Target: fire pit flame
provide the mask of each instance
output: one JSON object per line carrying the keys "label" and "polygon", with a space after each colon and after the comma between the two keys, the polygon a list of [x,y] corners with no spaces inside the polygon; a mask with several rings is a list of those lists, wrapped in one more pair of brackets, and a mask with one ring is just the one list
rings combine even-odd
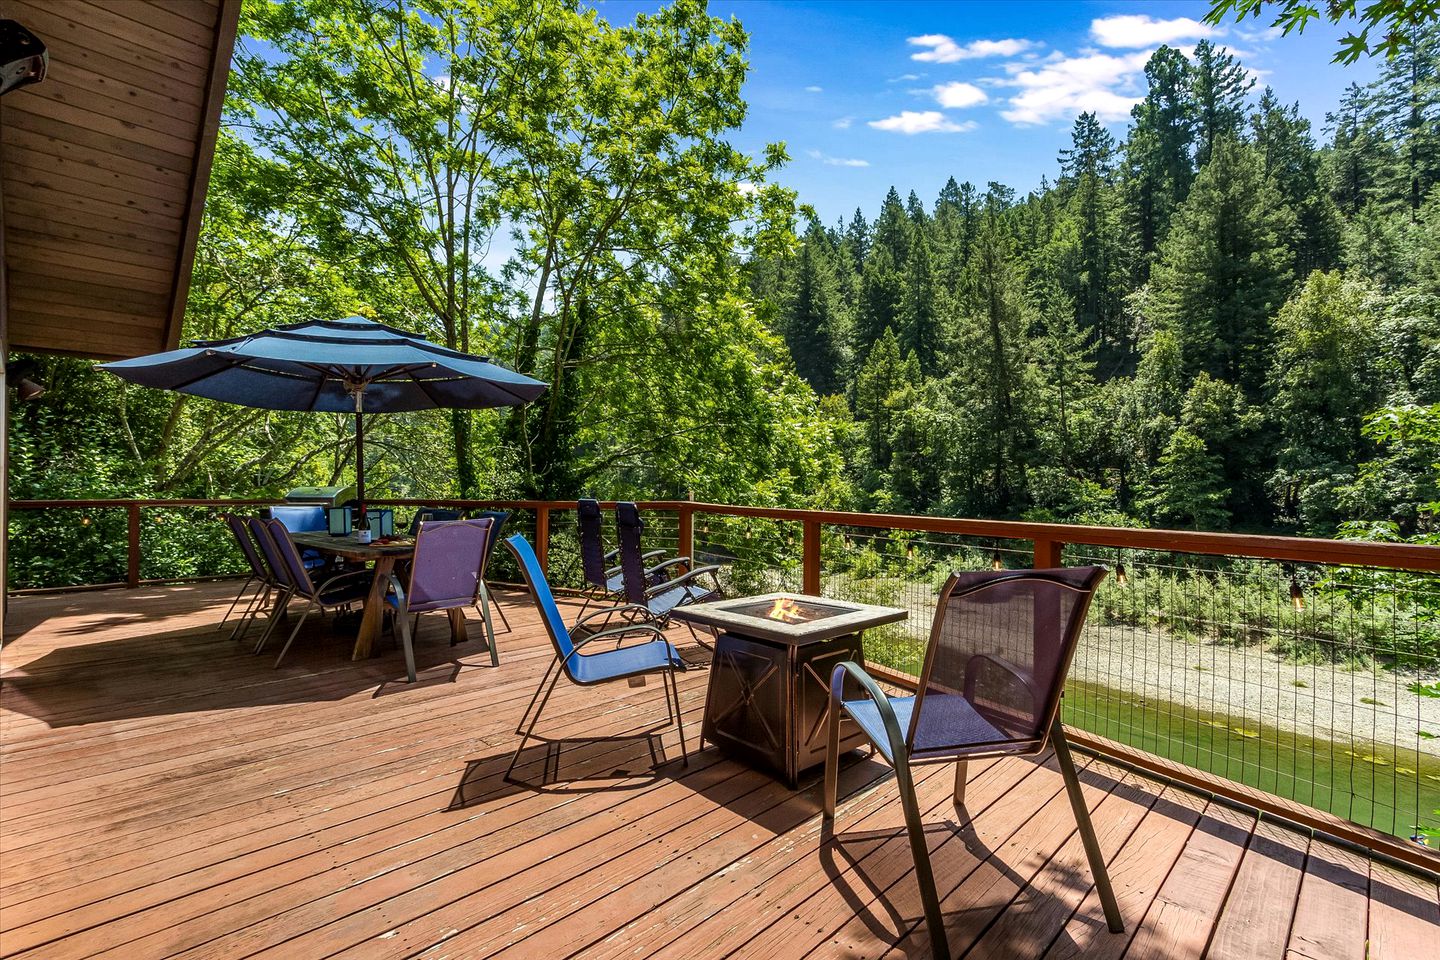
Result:
{"label": "fire pit flame", "polygon": [[787,597],[780,597],[775,599],[774,603],[766,615],[770,619],[786,623],[798,623],[804,619],[804,614],[798,604],[793,600]]}

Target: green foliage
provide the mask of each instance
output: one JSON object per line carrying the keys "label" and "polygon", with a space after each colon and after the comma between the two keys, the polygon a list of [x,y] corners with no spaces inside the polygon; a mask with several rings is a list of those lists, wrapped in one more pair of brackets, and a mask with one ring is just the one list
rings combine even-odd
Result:
{"label": "green foliage", "polygon": [[1440,11],[1440,4],[1433,0],[1333,0],[1324,4],[1307,0],[1213,0],[1205,21],[1219,26],[1229,18],[1242,22],[1246,17],[1259,18],[1264,11],[1275,13],[1271,25],[1282,29],[1285,35],[1295,32],[1301,33],[1312,20],[1326,19],[1335,24],[1351,24],[1354,29],[1343,37],[1334,62],[1353,63],[1364,55],[1394,57],[1405,49],[1416,25],[1435,20]]}

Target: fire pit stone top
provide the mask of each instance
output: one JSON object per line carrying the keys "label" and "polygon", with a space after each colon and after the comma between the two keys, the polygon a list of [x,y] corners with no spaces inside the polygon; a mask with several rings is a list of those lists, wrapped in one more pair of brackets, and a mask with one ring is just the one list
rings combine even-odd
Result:
{"label": "fire pit stone top", "polygon": [[678,607],[671,614],[675,618],[744,636],[794,644],[813,643],[859,632],[874,626],[901,621],[908,617],[908,611],[898,608],[856,603],[848,601],[778,592],[757,596],[734,598]]}

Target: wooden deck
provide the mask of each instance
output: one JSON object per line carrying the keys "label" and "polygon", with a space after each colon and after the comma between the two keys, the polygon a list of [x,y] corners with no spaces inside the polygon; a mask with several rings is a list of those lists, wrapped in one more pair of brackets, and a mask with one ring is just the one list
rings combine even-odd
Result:
{"label": "wooden deck", "polygon": [[[499,669],[478,648],[450,650],[444,618],[428,617],[418,640],[421,682],[407,686],[398,652],[353,664],[322,622],[277,672],[214,630],[232,586],[211,584],[14,599],[0,663],[0,954],[22,958],[319,957],[921,957],[928,949],[892,779],[882,764],[858,759],[843,772],[839,840],[823,841],[814,783],[797,794],[710,749],[654,769],[647,729],[664,720],[661,686],[560,687],[540,727],[551,742],[532,747],[517,773],[529,787],[503,782],[517,719],[551,653],[523,594],[503,597],[514,631],[502,634]],[[1436,882],[1094,760],[1081,773],[1128,927],[1122,936],[1107,933],[1053,763],[1010,759],[972,771],[966,824],[950,803],[950,768],[922,767],[919,788],[953,954],[975,957],[1415,958],[1433,954],[1440,924]],[[680,688],[692,750],[705,695],[705,671],[685,674]],[[677,758],[674,733],[664,733],[656,749]]]}

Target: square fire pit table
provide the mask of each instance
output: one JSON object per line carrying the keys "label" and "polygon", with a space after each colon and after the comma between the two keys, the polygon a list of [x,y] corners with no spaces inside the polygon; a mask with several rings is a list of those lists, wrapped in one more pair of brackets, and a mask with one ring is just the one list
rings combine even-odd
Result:
{"label": "square fire pit table", "polygon": [[[700,738],[775,773],[793,789],[804,771],[823,762],[828,719],[830,674],[835,664],[848,659],[864,665],[861,635],[864,629],[907,619],[907,610],[783,593],[777,593],[684,606],[674,609],[671,617],[715,628],[718,633]],[[866,742],[858,727],[846,717],[842,720],[840,750],[852,750]],[[848,683],[846,698],[861,697],[859,685]]]}

